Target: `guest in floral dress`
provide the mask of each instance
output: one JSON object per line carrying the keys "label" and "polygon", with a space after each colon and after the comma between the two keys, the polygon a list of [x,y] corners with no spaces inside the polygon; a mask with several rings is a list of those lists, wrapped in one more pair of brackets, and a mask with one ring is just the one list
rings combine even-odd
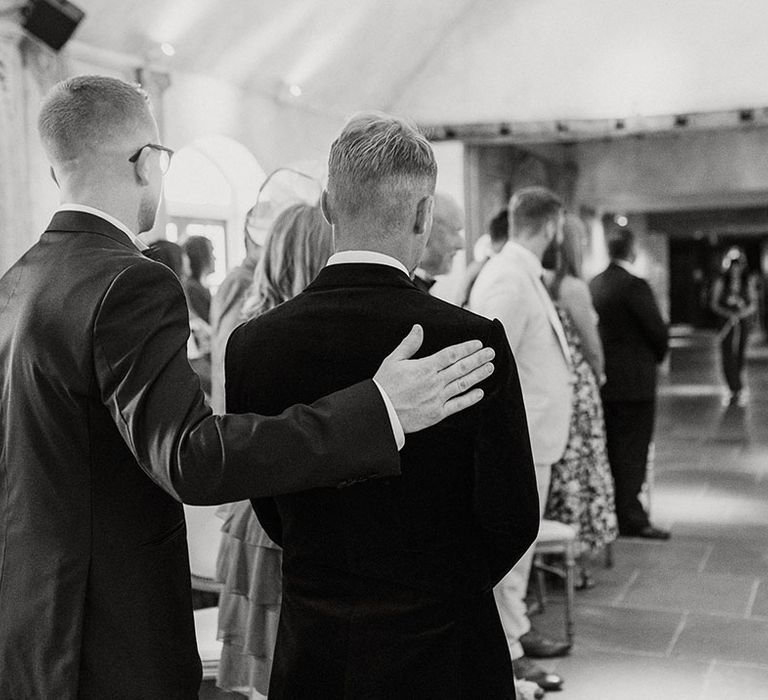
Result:
{"label": "guest in floral dress", "polygon": [[[218,563],[218,578],[224,585],[219,602],[219,637],[223,643],[217,683],[222,688],[247,694],[252,700],[263,698],[267,693],[278,626],[282,593],[282,550],[270,540],[259,523],[248,500],[223,506],[218,513],[224,520]],[[331,229],[322,218],[319,206],[296,204],[284,210],[275,220],[268,234],[262,255],[254,273],[253,285],[243,304],[243,320],[258,316],[299,293],[311,282],[327,261],[332,251]]]}
{"label": "guest in floral dress", "polygon": [[587,568],[590,555],[614,540],[617,535],[613,482],[607,457],[605,431],[599,386],[604,382],[602,349],[596,326],[597,317],[593,307],[588,286],[581,276],[582,247],[586,232],[583,224],[577,216],[568,214],[564,225],[562,242],[546,254],[543,263],[546,268],[545,281],[558,313],[570,347],[575,377],[573,396],[574,401],[567,446],[562,458],[553,467],[545,518],[563,522],[576,528],[582,549],[577,587],[586,588],[594,585]]}

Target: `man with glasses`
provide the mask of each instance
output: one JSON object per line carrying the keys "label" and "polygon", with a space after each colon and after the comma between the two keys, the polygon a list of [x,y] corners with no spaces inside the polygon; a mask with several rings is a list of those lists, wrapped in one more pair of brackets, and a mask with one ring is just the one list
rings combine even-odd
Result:
{"label": "man with glasses", "polygon": [[194,634],[184,517],[181,503],[212,504],[398,474],[403,434],[420,430],[481,399],[480,390],[466,390],[489,375],[491,353],[472,340],[419,360],[409,360],[422,341],[418,327],[384,360],[374,376],[307,406],[293,406],[278,416],[212,416],[186,357],[189,315],[179,281],[169,269],[141,255],[145,247],[135,234],[152,229],[171,152],[158,144],[158,130],[143,91],[112,77],[82,76],[59,83],[44,100],[38,123],[63,203],[38,242],[0,280],[0,698],[197,698],[201,672]]}

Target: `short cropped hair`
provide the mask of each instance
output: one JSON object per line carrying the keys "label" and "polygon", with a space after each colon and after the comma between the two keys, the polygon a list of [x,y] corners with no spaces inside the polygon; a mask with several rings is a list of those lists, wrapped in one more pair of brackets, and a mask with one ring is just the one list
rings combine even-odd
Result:
{"label": "short cropped hair", "polygon": [[[420,198],[427,194],[433,194],[436,182],[437,166],[432,149],[428,141],[410,121],[378,112],[365,112],[354,115],[345,125],[331,147],[329,159],[328,191],[337,209],[353,217],[378,206],[392,208],[394,200],[406,193],[412,193]],[[383,201],[377,202],[377,193]]]}
{"label": "short cropped hair", "polygon": [[489,232],[490,240],[495,243],[505,242],[508,238],[509,234],[509,224],[508,209],[504,208],[495,216],[491,220],[489,226]]}
{"label": "short cropped hair", "polygon": [[606,245],[609,256],[612,259],[628,260],[630,258],[635,239],[634,234],[630,229],[622,227],[610,231],[606,237]]}
{"label": "short cropped hair", "polygon": [[562,200],[552,191],[544,187],[533,186],[520,189],[513,194],[509,204],[509,211],[511,218],[510,234],[516,235],[521,231],[531,229],[537,232],[550,219],[558,215],[565,208]]}
{"label": "short cropped hair", "polygon": [[135,130],[137,126],[148,123],[151,119],[148,95],[139,86],[111,77],[95,75],[72,77],[55,85],[44,99],[38,119],[39,132],[44,146],[52,160],[61,162],[78,157],[85,149],[107,144]]}

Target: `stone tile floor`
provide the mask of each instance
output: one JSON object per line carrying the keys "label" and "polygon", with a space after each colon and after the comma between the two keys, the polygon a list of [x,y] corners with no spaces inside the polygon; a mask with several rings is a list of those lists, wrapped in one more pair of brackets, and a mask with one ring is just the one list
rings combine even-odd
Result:
{"label": "stone tile floor", "polygon": [[[755,341],[749,351],[747,371],[748,399],[746,407],[725,407],[713,336],[699,333],[675,338],[668,373],[660,385],[651,506],[653,522],[672,530],[672,539],[664,543],[621,538],[614,546],[615,567],[605,570],[601,559],[595,562],[596,588],[576,594],[576,644],[569,657],[541,662],[565,677],[564,690],[547,696],[559,700],[768,700],[768,346]],[[544,613],[531,617],[536,626],[553,635],[561,635],[563,617],[560,594],[554,589]]]}
{"label": "stone tile floor", "polygon": [[[651,504],[653,522],[672,529],[672,540],[662,543],[623,538],[614,545],[615,567],[606,570],[598,560],[593,571],[599,584],[592,590],[577,593],[575,647],[568,657],[541,662],[566,677],[563,691],[547,694],[554,700],[768,700],[768,345],[753,342],[747,366],[748,401],[745,407],[722,407],[723,393],[713,335],[698,333],[676,336],[659,398]],[[560,592],[552,589],[545,612],[531,617],[536,626],[554,636],[562,634],[563,616]],[[206,683],[200,698],[223,700],[242,696],[217,692],[212,683]]]}

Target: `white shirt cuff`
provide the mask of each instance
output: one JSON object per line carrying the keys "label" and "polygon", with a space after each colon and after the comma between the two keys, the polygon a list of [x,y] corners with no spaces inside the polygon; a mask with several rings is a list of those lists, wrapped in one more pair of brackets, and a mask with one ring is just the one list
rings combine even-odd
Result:
{"label": "white shirt cuff", "polygon": [[398,452],[402,449],[405,443],[405,435],[402,426],[391,401],[387,394],[380,384],[374,379],[373,380],[376,386],[379,390],[386,407],[387,412],[389,417]]}

